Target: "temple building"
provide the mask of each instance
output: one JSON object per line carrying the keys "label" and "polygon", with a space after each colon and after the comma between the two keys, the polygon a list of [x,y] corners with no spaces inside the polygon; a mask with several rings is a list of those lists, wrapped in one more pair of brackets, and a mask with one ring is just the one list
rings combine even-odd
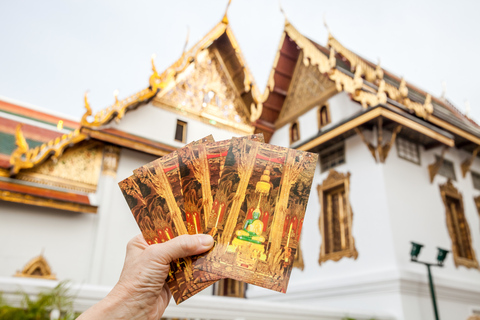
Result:
{"label": "temple building", "polygon": [[[330,33],[325,45],[314,42],[298,31],[287,18],[265,91],[258,89],[225,15],[215,27],[165,71],[157,71],[153,57],[144,89],[125,98],[114,95],[112,105],[95,112],[85,94],[85,113],[81,119],[72,119],[6,98],[0,98],[0,243],[0,291],[12,298],[20,287],[33,294],[43,287],[51,287],[52,279],[71,280],[77,288],[76,309],[81,312],[103,297],[118,279],[123,265],[126,244],[139,230],[117,184],[135,169],[192,141],[211,134],[218,141],[260,132],[268,143],[317,153],[319,157],[301,236],[301,252],[297,255],[287,293],[283,294],[231,280],[223,280],[182,304],[167,308],[166,318],[208,318],[210,313],[223,318],[288,319],[433,319],[433,312],[425,268],[410,261],[411,241],[425,245],[419,260],[435,260],[436,246],[450,251],[442,267],[433,270],[439,313],[443,319],[478,319],[480,315],[480,197],[480,126],[444,98],[437,98],[349,50]],[[286,218],[285,226],[297,218],[293,215]]]}

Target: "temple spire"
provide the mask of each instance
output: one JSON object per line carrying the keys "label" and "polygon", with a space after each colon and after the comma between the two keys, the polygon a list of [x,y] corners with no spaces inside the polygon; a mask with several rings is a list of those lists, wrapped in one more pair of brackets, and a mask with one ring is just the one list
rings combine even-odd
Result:
{"label": "temple spire", "polygon": [[233,0],[229,0],[227,6],[223,17],[222,22],[223,23],[227,25],[229,24],[229,21],[227,15],[229,7],[232,1]]}

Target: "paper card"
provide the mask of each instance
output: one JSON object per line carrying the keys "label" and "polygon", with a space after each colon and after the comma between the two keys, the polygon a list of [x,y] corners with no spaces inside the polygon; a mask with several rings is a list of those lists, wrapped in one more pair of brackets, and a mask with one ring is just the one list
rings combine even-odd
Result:
{"label": "paper card", "polygon": [[[148,167],[142,167],[135,171],[135,174],[143,184],[150,188],[152,195],[147,200],[147,208],[151,211],[158,210],[157,206],[163,201],[166,205],[162,213],[170,218],[175,227],[176,232],[175,236],[186,234],[193,234],[187,230],[188,221],[184,209],[184,202],[179,180],[179,171],[177,151],[154,162]],[[206,288],[194,284],[192,258],[180,259],[176,269],[174,267],[174,274],[180,287],[181,298],[176,300],[177,304],[188,297],[192,290],[197,291]],[[208,281],[205,286],[211,285],[215,281],[223,277],[213,275],[208,277]]]}
{"label": "paper card", "polygon": [[[225,160],[227,155],[230,143],[230,139],[222,141],[196,145],[197,146],[192,146],[192,154],[194,155],[201,154],[206,155],[207,163],[206,163],[209,179],[206,183],[201,183],[201,187],[205,187],[210,188],[210,194],[207,196],[212,197],[208,201],[208,209],[215,211],[224,211],[225,207],[220,205],[218,200],[214,201],[213,200],[216,194],[219,180],[224,167]],[[213,280],[218,280],[218,276],[214,274],[201,272],[199,270],[194,275],[195,282],[203,282]],[[259,142],[264,142],[263,134],[258,134],[238,138],[241,139],[247,139]],[[195,184],[191,183],[189,185],[194,190],[200,186],[200,183]],[[192,217],[193,215],[187,211],[187,216]],[[195,231],[191,223],[190,227],[194,233]],[[213,222],[210,228],[208,225],[206,229],[211,229],[213,226]],[[188,159],[184,161],[190,163],[192,162]],[[210,220],[205,217],[205,221],[207,222]],[[187,205],[186,208],[191,207],[191,205]]]}
{"label": "paper card", "polygon": [[294,258],[296,252],[317,160],[316,154],[235,138],[231,142],[215,198],[220,204],[225,206],[226,211],[212,211],[208,225],[213,225],[212,229],[207,231],[214,236],[216,243],[214,248],[195,262],[195,269],[209,272],[281,292],[286,292]]}
{"label": "paper card", "polygon": [[[131,176],[118,183],[140,229],[147,243],[151,244],[164,242],[178,235],[178,231],[175,225],[172,221],[171,216],[164,212],[169,209],[164,198],[159,197],[152,193],[151,187],[148,186],[141,182],[139,178]],[[208,283],[194,284],[192,280],[187,281],[182,268],[181,264],[186,264],[186,261],[180,260],[171,263],[169,275],[166,280],[168,286],[176,302],[180,303],[193,294],[202,290],[215,282]],[[152,202],[156,202],[156,206],[152,208]],[[190,260],[189,267],[192,269]]]}

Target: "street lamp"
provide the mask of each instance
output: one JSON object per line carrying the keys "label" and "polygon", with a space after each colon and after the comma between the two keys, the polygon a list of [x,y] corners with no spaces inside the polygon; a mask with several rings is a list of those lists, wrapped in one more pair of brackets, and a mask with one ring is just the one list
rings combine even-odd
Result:
{"label": "street lamp", "polygon": [[423,264],[427,266],[428,276],[429,280],[429,284],[432,301],[435,317],[436,320],[439,320],[438,312],[436,302],[436,298],[434,289],[433,280],[431,273],[431,266],[443,267],[443,263],[449,251],[438,247],[437,262],[436,264],[419,261],[417,259],[423,246],[424,245],[416,243],[411,241],[412,246],[411,253],[411,261],[414,262]]}

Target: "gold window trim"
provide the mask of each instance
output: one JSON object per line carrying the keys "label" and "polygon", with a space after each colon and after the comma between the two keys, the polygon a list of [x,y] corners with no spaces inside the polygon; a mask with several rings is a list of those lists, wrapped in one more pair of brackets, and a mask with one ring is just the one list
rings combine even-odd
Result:
{"label": "gold window trim", "polygon": [[[214,295],[219,296],[223,296],[241,298],[245,298],[246,290],[246,285],[244,282],[232,279],[231,279],[225,278],[227,279],[222,279],[218,281],[214,284]],[[225,289],[227,289],[227,293],[225,295]]]}
{"label": "gold window trim", "polygon": [[[331,123],[331,118],[330,107],[328,102],[325,102],[319,106],[317,112],[317,116],[318,128],[320,129],[330,123]],[[321,111],[324,107],[326,108],[327,116],[327,121],[326,123],[322,125]]]}
{"label": "gold window trim", "polygon": [[[355,247],[355,243],[352,231],[353,212],[350,205],[349,196],[350,174],[348,171],[346,174],[337,172],[333,169],[330,169],[329,174],[322,184],[317,186],[317,189],[321,211],[319,219],[319,227],[322,240],[320,250],[319,265],[329,260],[338,261],[343,257],[357,259],[358,253]],[[349,231],[349,247],[344,250],[326,254],[325,241],[324,237],[325,235],[325,227],[323,218],[325,213],[324,211],[323,200],[324,193],[341,186],[343,186],[345,193],[346,212]],[[329,225],[332,226],[332,218],[330,214],[329,219]]]}
{"label": "gold window trim", "polygon": [[453,184],[451,179],[447,179],[449,180],[444,184],[440,185],[440,190],[442,198],[445,208],[446,212],[445,216],[446,216],[447,227],[452,244],[452,252],[454,260],[455,265],[458,269],[459,266],[464,266],[468,268],[479,268],[479,266],[472,243],[469,225],[465,216],[466,233],[467,238],[469,243],[472,256],[471,260],[466,258],[460,257],[459,252],[460,250],[457,246],[455,239],[455,227],[451,220],[449,217],[455,218],[449,207],[447,201],[447,196],[451,197],[458,200],[460,204],[463,214],[465,215],[465,212],[463,202],[463,196]]}
{"label": "gold window trim", "polygon": [[[300,127],[298,119],[294,121],[290,124],[289,131],[289,137],[290,145],[296,142],[301,140],[300,129]],[[294,125],[298,126],[297,127],[297,132],[298,138],[297,140],[293,140],[293,135],[292,133]]]}
{"label": "gold window trim", "polygon": [[[175,135],[174,140],[177,141],[184,143],[186,143],[187,127],[187,122],[177,119],[175,130]],[[179,124],[181,125],[183,130],[182,133],[182,139],[181,141],[176,139],[176,133],[177,127]]]}

